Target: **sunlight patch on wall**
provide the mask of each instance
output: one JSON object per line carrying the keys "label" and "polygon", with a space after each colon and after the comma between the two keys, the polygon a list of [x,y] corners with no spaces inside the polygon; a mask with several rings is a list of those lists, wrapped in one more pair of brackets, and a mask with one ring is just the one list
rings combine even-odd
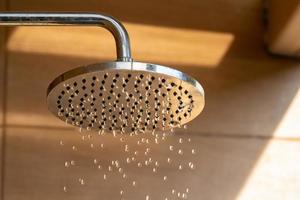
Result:
{"label": "sunlight patch on wall", "polygon": [[259,157],[252,170],[246,178],[245,182],[236,198],[238,200],[268,199],[276,200],[289,199],[300,199],[300,195],[298,187],[300,183],[300,175],[299,168],[300,156],[299,158],[300,151],[300,147],[299,142],[295,142],[280,140],[272,140],[274,141],[267,142],[264,150]]}
{"label": "sunlight patch on wall", "polygon": [[287,109],[284,115],[278,125],[273,134],[274,137],[283,137],[287,136],[292,137],[299,137],[300,133],[300,120],[300,90],[298,90],[298,91],[291,103]]}
{"label": "sunlight patch on wall", "polygon": [[[208,67],[217,67],[230,47],[234,39],[233,35],[229,33],[221,33],[217,32],[164,27],[130,23],[125,23],[131,39],[132,44],[133,58],[136,60],[142,60],[157,63],[165,63],[177,65]],[[93,27],[17,27],[12,30],[8,42],[8,50],[15,52],[47,54],[63,56],[73,56],[83,58],[95,58],[103,60],[108,60],[115,59],[115,47],[113,37],[104,29]]]}

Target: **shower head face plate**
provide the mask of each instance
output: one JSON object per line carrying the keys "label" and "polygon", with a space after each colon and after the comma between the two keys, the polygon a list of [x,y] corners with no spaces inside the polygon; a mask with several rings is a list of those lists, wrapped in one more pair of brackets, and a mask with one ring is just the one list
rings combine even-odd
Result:
{"label": "shower head face plate", "polygon": [[204,92],[201,86],[196,80],[181,72],[170,68],[159,65],[137,62],[109,62],[80,67],[67,72],[58,77],[49,85],[47,93],[47,102],[49,110],[56,116],[67,123],[85,129],[98,131],[124,133],[128,134],[142,132],[167,130],[182,126],[193,119],[200,114],[204,106]]}

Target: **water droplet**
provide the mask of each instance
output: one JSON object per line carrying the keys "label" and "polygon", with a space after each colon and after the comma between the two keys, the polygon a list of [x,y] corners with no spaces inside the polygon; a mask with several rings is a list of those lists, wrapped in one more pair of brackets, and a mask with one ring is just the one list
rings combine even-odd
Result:
{"label": "water droplet", "polygon": [[67,160],[64,164],[65,167],[69,167],[70,165],[70,164]]}
{"label": "water droplet", "polygon": [[167,176],[164,176],[163,179],[165,182],[167,180]]}
{"label": "water droplet", "polygon": [[188,188],[186,188],[186,193],[189,193],[190,189]]}
{"label": "water droplet", "polygon": [[79,177],[79,182],[82,186],[83,185],[85,184],[84,179],[80,178]]}
{"label": "water droplet", "polygon": [[129,146],[127,145],[125,145],[125,150],[123,151],[128,152],[129,150]]}
{"label": "water droplet", "polygon": [[76,145],[75,147],[73,144],[72,149],[73,151],[77,151]]}
{"label": "water droplet", "polygon": [[179,138],[179,143],[183,143],[183,139],[181,138]]}
{"label": "water droplet", "polygon": [[123,195],[124,191],[122,190],[120,190],[120,195]]}
{"label": "water droplet", "polygon": [[61,139],[59,143],[62,147],[64,144],[64,143]]}
{"label": "water droplet", "polygon": [[196,153],[195,149],[192,149],[192,154],[195,154]]}
{"label": "water droplet", "polygon": [[169,147],[170,152],[171,151],[175,150],[174,149],[174,148],[171,144]]}
{"label": "water droplet", "polygon": [[178,153],[179,155],[183,155],[183,151],[180,149],[179,148]]}
{"label": "water droplet", "polygon": [[167,158],[167,162],[170,163],[171,161],[171,159],[169,158]]}
{"label": "water droplet", "polygon": [[75,165],[75,161],[73,159],[70,163],[72,163],[70,164],[74,166]]}
{"label": "water droplet", "polygon": [[195,169],[195,165],[191,162],[189,162],[189,166],[191,169]]}
{"label": "water droplet", "polygon": [[94,164],[97,164],[98,163],[97,159],[95,159],[93,160]]}
{"label": "water droplet", "polygon": [[187,129],[187,125],[184,125],[183,128],[186,129]]}
{"label": "water droplet", "polygon": [[101,165],[98,165],[98,169],[101,170],[102,169]]}
{"label": "water droplet", "polygon": [[182,170],[182,165],[179,165],[178,169],[181,170]]}
{"label": "water droplet", "polygon": [[150,196],[148,195],[146,195],[146,200],[149,200],[150,198]]}
{"label": "water droplet", "polygon": [[132,184],[134,186],[136,186],[136,181],[133,181]]}
{"label": "water droplet", "polygon": [[157,171],[156,168],[153,168],[152,172],[153,171],[155,173]]}
{"label": "water droplet", "polygon": [[105,173],[103,176],[104,181],[105,180],[107,179],[107,175]]}
{"label": "water droplet", "polygon": [[67,192],[67,187],[65,185],[63,188],[64,193],[65,192]]}

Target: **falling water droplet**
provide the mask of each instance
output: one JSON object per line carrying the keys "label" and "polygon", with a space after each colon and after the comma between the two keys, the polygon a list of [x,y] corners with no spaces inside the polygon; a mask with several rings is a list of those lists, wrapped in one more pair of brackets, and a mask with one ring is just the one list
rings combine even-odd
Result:
{"label": "falling water droplet", "polygon": [[136,186],[136,181],[133,181],[132,184],[132,186]]}
{"label": "falling water droplet", "polygon": [[195,154],[196,153],[195,149],[192,149],[192,154]]}
{"label": "falling water droplet", "polygon": [[179,148],[178,153],[179,155],[183,155],[183,151],[180,149]]}
{"label": "falling water droplet", "polygon": [[79,177],[79,182],[82,186],[83,185],[85,184],[84,179],[80,178]]}
{"label": "falling water droplet", "polygon": [[165,182],[167,180],[167,176],[164,176],[163,179]]}
{"label": "falling water droplet", "polygon": [[128,152],[129,150],[129,146],[127,145],[125,145],[125,150],[123,151]]}
{"label": "falling water droplet", "polygon": [[70,164],[67,160],[64,164],[65,167],[69,167],[70,165]]}
{"label": "falling water droplet", "polygon": [[65,185],[63,188],[64,193],[65,192],[67,192],[67,187]]}
{"label": "falling water droplet", "polygon": [[171,160],[168,156],[167,161],[169,164],[171,161]]}
{"label": "falling water droplet", "polygon": [[70,160],[71,165],[75,166],[73,165],[75,165],[75,161],[73,159],[71,162]]}
{"label": "falling water droplet", "polygon": [[148,195],[146,195],[146,200],[149,200],[150,198],[150,196]]}
{"label": "falling water droplet", "polygon": [[171,144],[169,147],[170,152],[171,151],[175,150],[174,149],[174,148]]}
{"label": "falling water droplet", "polygon": [[195,169],[195,165],[191,162],[189,162],[189,166],[191,169]]}

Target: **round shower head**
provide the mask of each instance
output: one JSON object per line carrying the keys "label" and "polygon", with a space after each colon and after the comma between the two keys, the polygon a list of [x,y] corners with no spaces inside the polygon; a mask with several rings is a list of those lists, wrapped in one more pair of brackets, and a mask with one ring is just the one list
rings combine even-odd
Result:
{"label": "round shower head", "polygon": [[80,67],[66,72],[55,79],[49,86],[47,93],[47,101],[48,107],[51,112],[62,120],[75,126],[92,130],[110,132],[133,133],[160,130],[167,130],[182,126],[196,117],[202,110],[204,106],[204,92],[201,86],[196,80],[181,72],[170,68],[159,65],[137,62],[131,62],[117,61]]}

